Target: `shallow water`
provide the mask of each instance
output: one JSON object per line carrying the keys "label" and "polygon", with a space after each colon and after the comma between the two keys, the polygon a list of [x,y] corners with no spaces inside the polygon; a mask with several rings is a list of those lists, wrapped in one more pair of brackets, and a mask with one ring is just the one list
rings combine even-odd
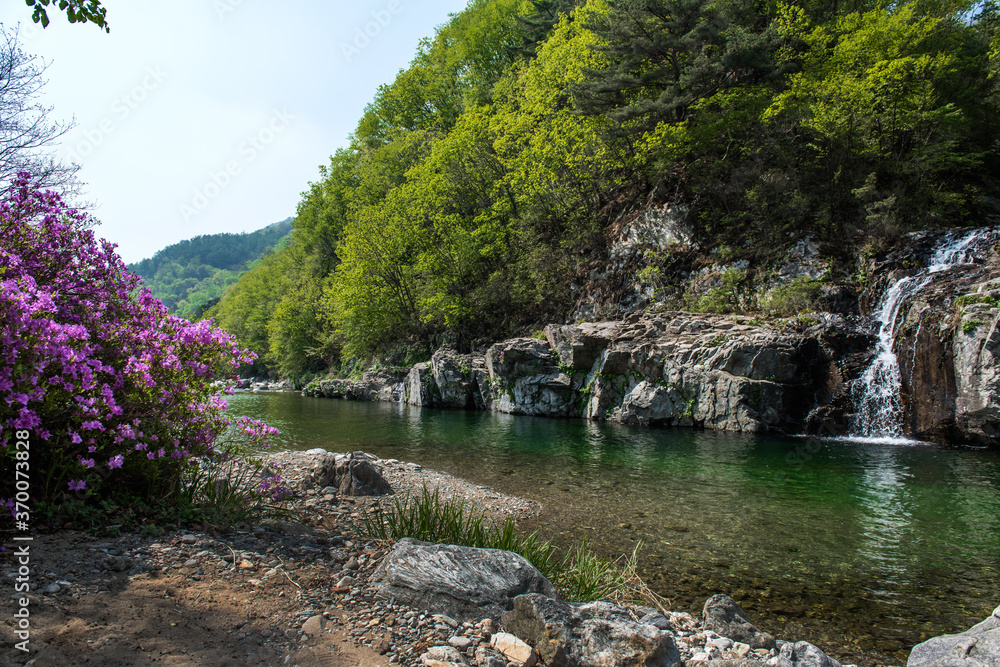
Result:
{"label": "shallow water", "polygon": [[545,503],[545,513],[525,527],[567,540],[585,536],[597,550],[615,556],[643,541],[640,562],[646,580],[678,608],[698,613],[707,596],[722,591],[736,598],[760,627],[781,638],[810,640],[847,662],[862,664],[904,664],[911,645],[933,635],[961,631],[988,616],[1000,602],[1000,453],[903,441],[862,441],[776,438],[679,429],[658,429],[476,412],[429,410],[404,405],[307,398],[291,393],[239,394],[230,398],[230,412],[262,419],[281,430],[277,448],[301,450],[320,446],[332,451],[358,450],[414,462]]}

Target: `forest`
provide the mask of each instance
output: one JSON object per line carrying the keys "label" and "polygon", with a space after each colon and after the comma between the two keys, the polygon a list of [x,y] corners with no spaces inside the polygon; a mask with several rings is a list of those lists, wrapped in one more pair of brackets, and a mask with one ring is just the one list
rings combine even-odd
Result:
{"label": "forest", "polygon": [[685,209],[690,242],[671,252],[652,254],[636,275],[665,282],[694,256],[723,256],[746,261],[745,280],[765,271],[799,239],[812,236],[825,254],[847,266],[858,253],[889,242],[910,230],[1000,223],[999,5],[942,0],[899,3],[876,0],[587,0],[474,0],[420,45],[410,65],[377,91],[345,147],[338,149],[301,196],[288,246],[266,256],[229,288],[208,314],[260,356],[271,372],[288,376],[335,367],[350,359],[392,358],[449,344],[463,351],[567,317],[587,276],[608,262],[609,240],[622,213],[643,204],[671,204]]}
{"label": "forest", "polygon": [[224,233],[198,236],[172,245],[129,267],[132,272],[140,276],[156,298],[160,299],[174,315],[193,320],[201,317],[209,307],[218,302],[227,287],[236,283],[245,271],[253,268],[262,256],[287,244],[291,229],[291,218],[251,233]]}

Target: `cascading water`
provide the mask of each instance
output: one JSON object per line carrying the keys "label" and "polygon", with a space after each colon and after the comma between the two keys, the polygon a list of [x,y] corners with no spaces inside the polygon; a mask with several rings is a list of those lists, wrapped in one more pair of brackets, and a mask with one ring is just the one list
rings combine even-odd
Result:
{"label": "cascading water", "polygon": [[990,227],[963,233],[950,232],[944,236],[931,257],[929,266],[916,275],[901,278],[886,291],[878,310],[879,333],[874,360],[853,386],[855,414],[851,427],[852,438],[902,439],[904,410],[900,394],[901,378],[899,364],[893,348],[898,314],[903,304],[933,281],[936,274],[950,267],[972,263],[978,240],[996,231]]}

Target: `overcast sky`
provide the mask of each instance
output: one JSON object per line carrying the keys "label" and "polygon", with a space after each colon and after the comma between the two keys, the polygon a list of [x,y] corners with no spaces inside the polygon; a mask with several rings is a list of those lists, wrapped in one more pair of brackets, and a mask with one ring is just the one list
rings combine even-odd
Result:
{"label": "overcast sky", "polygon": [[30,8],[20,1],[7,0],[0,5],[0,21],[6,30],[19,25],[21,48],[48,61],[44,102],[54,108],[53,118],[77,121],[56,153],[81,165],[80,176],[86,184],[84,199],[95,203],[92,213],[102,222],[96,233],[116,243],[126,262],[135,262],[174,242],[201,234],[252,231],[293,215],[301,194],[337,148],[343,146],[378,86],[389,81],[413,59],[418,43],[465,6],[464,0],[364,0],[357,2],[310,0],[171,0],[105,0],[110,35],[93,25],[70,25],[61,12],[49,9],[51,24],[44,30],[30,22]]}

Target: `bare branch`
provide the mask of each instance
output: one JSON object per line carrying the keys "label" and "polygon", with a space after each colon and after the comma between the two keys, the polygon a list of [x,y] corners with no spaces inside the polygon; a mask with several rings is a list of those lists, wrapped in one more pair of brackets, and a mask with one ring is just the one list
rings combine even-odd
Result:
{"label": "bare branch", "polygon": [[17,30],[9,31],[0,26],[0,197],[6,194],[15,175],[19,172],[27,172],[45,189],[55,190],[71,201],[79,196],[82,186],[77,177],[79,164],[61,162],[54,154],[54,148],[62,137],[74,126],[73,122],[54,121],[49,118],[53,109],[38,102],[37,98],[46,82],[43,76],[48,65],[36,56],[24,52],[19,46]]}

